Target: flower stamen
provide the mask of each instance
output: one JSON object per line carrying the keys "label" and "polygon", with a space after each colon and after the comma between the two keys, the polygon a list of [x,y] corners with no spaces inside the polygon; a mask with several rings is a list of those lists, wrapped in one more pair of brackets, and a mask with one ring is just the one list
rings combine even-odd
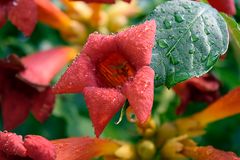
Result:
{"label": "flower stamen", "polygon": [[113,53],[113,54],[100,63],[98,65],[98,71],[101,78],[105,83],[103,84],[108,84],[109,88],[110,87],[122,86],[129,78],[134,76],[135,72],[135,69],[126,61],[124,57],[119,54],[115,53]]}

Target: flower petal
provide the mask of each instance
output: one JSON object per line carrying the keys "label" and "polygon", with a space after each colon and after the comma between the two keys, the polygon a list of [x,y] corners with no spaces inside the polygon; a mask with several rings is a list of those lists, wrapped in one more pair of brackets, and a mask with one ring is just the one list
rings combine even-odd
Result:
{"label": "flower petal", "polygon": [[17,28],[23,32],[27,36],[29,36],[33,31],[37,22],[37,9],[34,0],[17,0],[19,1],[14,1],[14,3],[9,3],[8,8],[8,17],[13,24],[17,26]]}
{"label": "flower petal", "polygon": [[108,123],[124,104],[124,103],[126,99],[118,90],[114,89],[104,88],[91,87],[88,87],[84,88],[84,97],[86,101],[86,103],[90,113],[90,117],[93,123],[93,124],[95,131],[96,136],[99,137],[99,136],[102,132]]}
{"label": "flower petal", "polygon": [[2,4],[0,4],[0,28],[5,24],[7,19],[6,6]]}
{"label": "flower petal", "polygon": [[6,155],[0,151],[0,160],[10,160],[8,159],[7,159]]}
{"label": "flower petal", "polygon": [[27,150],[27,155],[31,158],[35,160],[54,160],[56,159],[56,155],[55,146],[50,142],[46,139],[40,136],[32,135],[28,135],[25,137],[24,144],[24,145]]}
{"label": "flower petal", "polygon": [[190,158],[197,160],[240,160],[240,159],[235,153],[231,152],[227,152],[216,149],[211,146],[208,146],[204,147],[185,147],[184,151],[183,149],[183,154]]}
{"label": "flower petal", "polygon": [[95,69],[88,56],[84,54],[80,54],[71,65],[67,70],[62,76],[55,86],[53,88],[53,92],[56,93],[73,93],[82,92],[83,88],[86,86],[97,86],[96,78],[95,75],[94,71]]}
{"label": "flower petal", "polygon": [[116,143],[116,142],[108,140],[99,139],[95,138],[89,138],[87,137],[83,138],[70,138],[51,141],[54,145],[55,145],[57,153],[57,159],[55,160],[89,160],[95,157],[98,157],[104,155],[113,155],[116,150],[121,146]]}
{"label": "flower petal", "polygon": [[156,29],[156,25],[155,20],[150,20],[152,21],[147,21],[144,23],[126,30],[116,35],[116,40],[119,48],[125,56],[132,64],[136,69],[140,69],[142,66],[149,65],[151,61],[152,51],[152,49],[154,45],[154,41]]}
{"label": "flower petal", "polygon": [[67,47],[60,47],[56,48],[30,55],[21,59],[21,61],[24,65],[26,69],[22,72],[19,75],[20,78],[26,81],[36,85],[47,86],[53,78],[69,61],[70,60],[69,55],[70,55],[75,52],[75,50],[71,48]]}
{"label": "flower petal", "polygon": [[[115,3],[116,0],[70,0],[73,1],[83,1],[87,3],[111,3],[109,4]],[[129,3],[130,3],[131,0],[122,0]]]}
{"label": "flower petal", "polygon": [[209,123],[225,118],[240,113],[240,87],[238,87],[219,99],[208,107],[202,111],[192,116],[195,120],[199,121],[199,123],[203,126],[205,126]]}
{"label": "flower petal", "polygon": [[23,144],[22,136],[19,136],[14,133],[6,132],[0,132],[0,152],[2,152],[6,154],[7,155],[14,155],[24,157],[26,156],[26,153],[27,151]]}
{"label": "flower petal", "polygon": [[190,101],[201,101],[205,102],[210,103],[214,101],[219,98],[220,94],[219,90],[220,86],[220,83],[213,75],[209,74],[205,74],[205,75],[198,78],[192,78],[184,82],[178,84],[173,88],[176,93],[180,98],[181,103],[180,104],[177,108],[176,112],[178,113],[176,114],[182,114],[185,110]]}
{"label": "flower petal", "polygon": [[52,92],[50,88],[46,88],[45,91],[41,92],[34,97],[33,99],[34,103],[31,109],[32,112],[34,116],[38,121],[43,122],[49,117],[52,112],[54,106],[55,100],[55,96]]}
{"label": "flower petal", "polygon": [[208,0],[209,3],[215,8],[219,11],[221,12],[225,12],[227,14],[231,15],[235,15],[236,13],[235,3],[234,0]]}
{"label": "flower petal", "polygon": [[83,1],[87,3],[111,3],[109,4],[115,3],[115,0],[71,0],[74,1]]}
{"label": "flower petal", "polygon": [[135,76],[134,80],[133,81],[128,83],[124,86],[123,91],[126,96],[127,97],[131,107],[132,107],[140,123],[144,123],[149,117],[150,116],[153,103],[154,87],[154,72],[151,67],[145,66],[140,69]]}
{"label": "flower petal", "polygon": [[67,29],[68,29],[69,26],[71,22],[71,20],[69,17],[50,1],[48,0],[34,0],[37,6],[38,13],[38,17],[39,21],[40,21],[54,28],[62,30]]}
{"label": "flower petal", "polygon": [[91,34],[90,35],[81,53],[81,54],[85,54],[88,55],[93,63],[96,64],[103,61],[108,55],[114,53],[118,50],[115,39],[115,36],[109,35],[103,35],[95,33]]}
{"label": "flower petal", "polygon": [[[10,80],[9,84],[5,84],[4,93],[2,96],[2,111],[3,119],[4,129],[9,130],[11,130],[18,126],[20,124],[27,118],[30,111],[31,103],[31,101],[28,96],[21,92],[21,89],[25,90],[29,90],[23,85],[22,87],[22,84],[13,84],[15,83],[19,83],[14,81],[12,83]],[[18,87],[14,89],[15,85]],[[18,88],[19,85],[22,88]]]}

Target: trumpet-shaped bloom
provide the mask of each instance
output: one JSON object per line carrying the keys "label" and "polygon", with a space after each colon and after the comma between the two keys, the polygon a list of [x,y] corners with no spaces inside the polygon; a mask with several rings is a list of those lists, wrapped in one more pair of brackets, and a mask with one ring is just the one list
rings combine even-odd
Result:
{"label": "trumpet-shaped bloom", "polygon": [[[111,3],[109,4],[114,3],[115,3],[116,0],[71,0],[74,1],[83,1],[87,3]],[[132,1],[130,0],[122,0],[129,3]]]}
{"label": "trumpet-shaped bloom", "polygon": [[32,32],[34,29],[37,22],[37,12],[36,10],[37,8],[35,3],[34,0],[1,0],[0,3],[0,29],[6,22],[7,18],[20,30],[27,36],[29,36]]}
{"label": "trumpet-shaped bloom", "polygon": [[208,0],[209,3],[215,8],[219,11],[222,12],[224,12],[229,15],[235,15],[236,13],[236,9],[234,0]]}
{"label": "trumpet-shaped bloom", "polygon": [[201,147],[197,146],[195,142],[190,139],[189,139],[187,135],[182,135],[182,136],[171,138],[173,139],[168,140],[164,146],[162,147],[161,152],[162,156],[166,159],[176,160],[181,159],[191,158],[195,160],[240,160],[240,159],[235,153],[231,152],[227,152],[216,149],[215,148],[211,146],[207,146]]}
{"label": "trumpet-shaped bloom", "polygon": [[184,112],[188,104],[192,101],[197,101],[211,103],[217,99],[220,95],[219,91],[220,85],[219,81],[212,75],[208,74],[205,74],[204,76],[197,78],[193,78],[186,81],[182,83],[177,84],[174,88],[174,90],[176,93],[180,98],[180,104],[177,108],[177,114],[180,114]]}
{"label": "trumpet-shaped bloom", "polygon": [[30,55],[21,59],[15,55],[11,55],[11,56],[4,60],[0,60],[0,78],[1,82],[0,93],[0,102],[2,107],[3,123],[5,129],[10,130],[16,127],[24,121],[27,117],[31,110],[33,114],[38,121],[42,122],[47,119],[52,111],[55,99],[55,95],[52,93],[51,89],[48,85],[50,81],[53,77],[69,60],[68,53],[74,51],[70,48],[62,47]]}
{"label": "trumpet-shaped bloom", "polygon": [[210,123],[238,114],[240,114],[240,88],[238,87],[216,101],[203,110],[189,117],[178,119],[176,121],[174,126],[176,126],[179,133],[182,134],[186,134],[193,136],[200,135],[204,133],[203,129]]}
{"label": "trumpet-shaped bloom", "polygon": [[56,149],[57,155],[57,159],[55,160],[90,160],[93,158],[101,156],[114,155],[114,153],[120,146],[119,144],[113,141],[109,140],[100,139],[94,138],[82,137],[84,138],[72,138],[62,139],[51,141],[55,147]]}
{"label": "trumpet-shaped bloom", "polygon": [[32,135],[27,135],[23,140],[22,136],[16,135],[15,133],[5,132],[0,132],[0,159],[3,160],[51,160],[55,160],[56,158],[56,154],[54,145],[46,139],[40,136]]}
{"label": "trumpet-shaped bloom", "polygon": [[154,40],[156,28],[155,20],[152,20],[126,30],[115,35],[102,35],[94,33],[90,35],[90,36],[80,55],[75,60],[58,82],[53,89],[55,93],[83,93],[86,101],[95,130],[95,134],[99,136],[107,124],[123,105],[126,99],[127,98],[135,113],[140,123],[144,123],[150,115],[153,102],[153,95],[154,71],[149,66],[151,59],[152,48],[154,44]]}
{"label": "trumpet-shaped bloom", "polygon": [[202,126],[206,126],[207,124],[224,118],[238,114],[240,114],[240,87],[238,87],[219,99],[208,107],[202,111],[193,115],[192,118],[198,121]]}
{"label": "trumpet-shaped bloom", "polygon": [[184,147],[183,154],[190,158],[197,160],[240,160],[240,159],[235,153],[231,152],[227,152],[216,149],[214,147],[210,146],[205,146],[207,147]]}

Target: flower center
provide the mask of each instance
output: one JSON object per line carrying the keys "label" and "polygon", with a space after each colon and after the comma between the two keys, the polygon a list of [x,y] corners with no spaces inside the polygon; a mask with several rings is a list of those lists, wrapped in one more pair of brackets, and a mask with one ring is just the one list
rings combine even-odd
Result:
{"label": "flower center", "polygon": [[100,74],[101,79],[102,79],[107,86],[112,87],[122,86],[127,80],[133,77],[135,73],[135,69],[131,66],[125,58],[119,54],[115,53],[113,53],[107,58],[105,60],[98,64],[98,71]]}

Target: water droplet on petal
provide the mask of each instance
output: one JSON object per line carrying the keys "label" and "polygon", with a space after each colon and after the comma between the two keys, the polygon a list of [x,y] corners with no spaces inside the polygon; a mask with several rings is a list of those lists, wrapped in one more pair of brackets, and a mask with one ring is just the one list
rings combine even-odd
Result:
{"label": "water droplet on petal", "polygon": [[115,87],[118,89],[121,90],[122,88],[123,87],[119,85]]}
{"label": "water droplet on petal", "polygon": [[169,47],[167,42],[165,41],[167,40],[163,40],[161,39],[157,41],[158,44],[160,48],[164,48],[162,49]]}
{"label": "water droplet on petal", "polygon": [[17,0],[15,0],[12,2],[13,6],[17,6],[18,4]]}
{"label": "water droplet on petal", "polygon": [[134,123],[138,122],[137,121],[137,118],[135,114],[134,113],[133,108],[130,106],[129,106],[126,111],[126,116],[128,121]]}
{"label": "water droplet on petal", "polygon": [[129,82],[130,81],[133,81],[135,79],[133,78],[135,77],[132,76],[128,77]]}

